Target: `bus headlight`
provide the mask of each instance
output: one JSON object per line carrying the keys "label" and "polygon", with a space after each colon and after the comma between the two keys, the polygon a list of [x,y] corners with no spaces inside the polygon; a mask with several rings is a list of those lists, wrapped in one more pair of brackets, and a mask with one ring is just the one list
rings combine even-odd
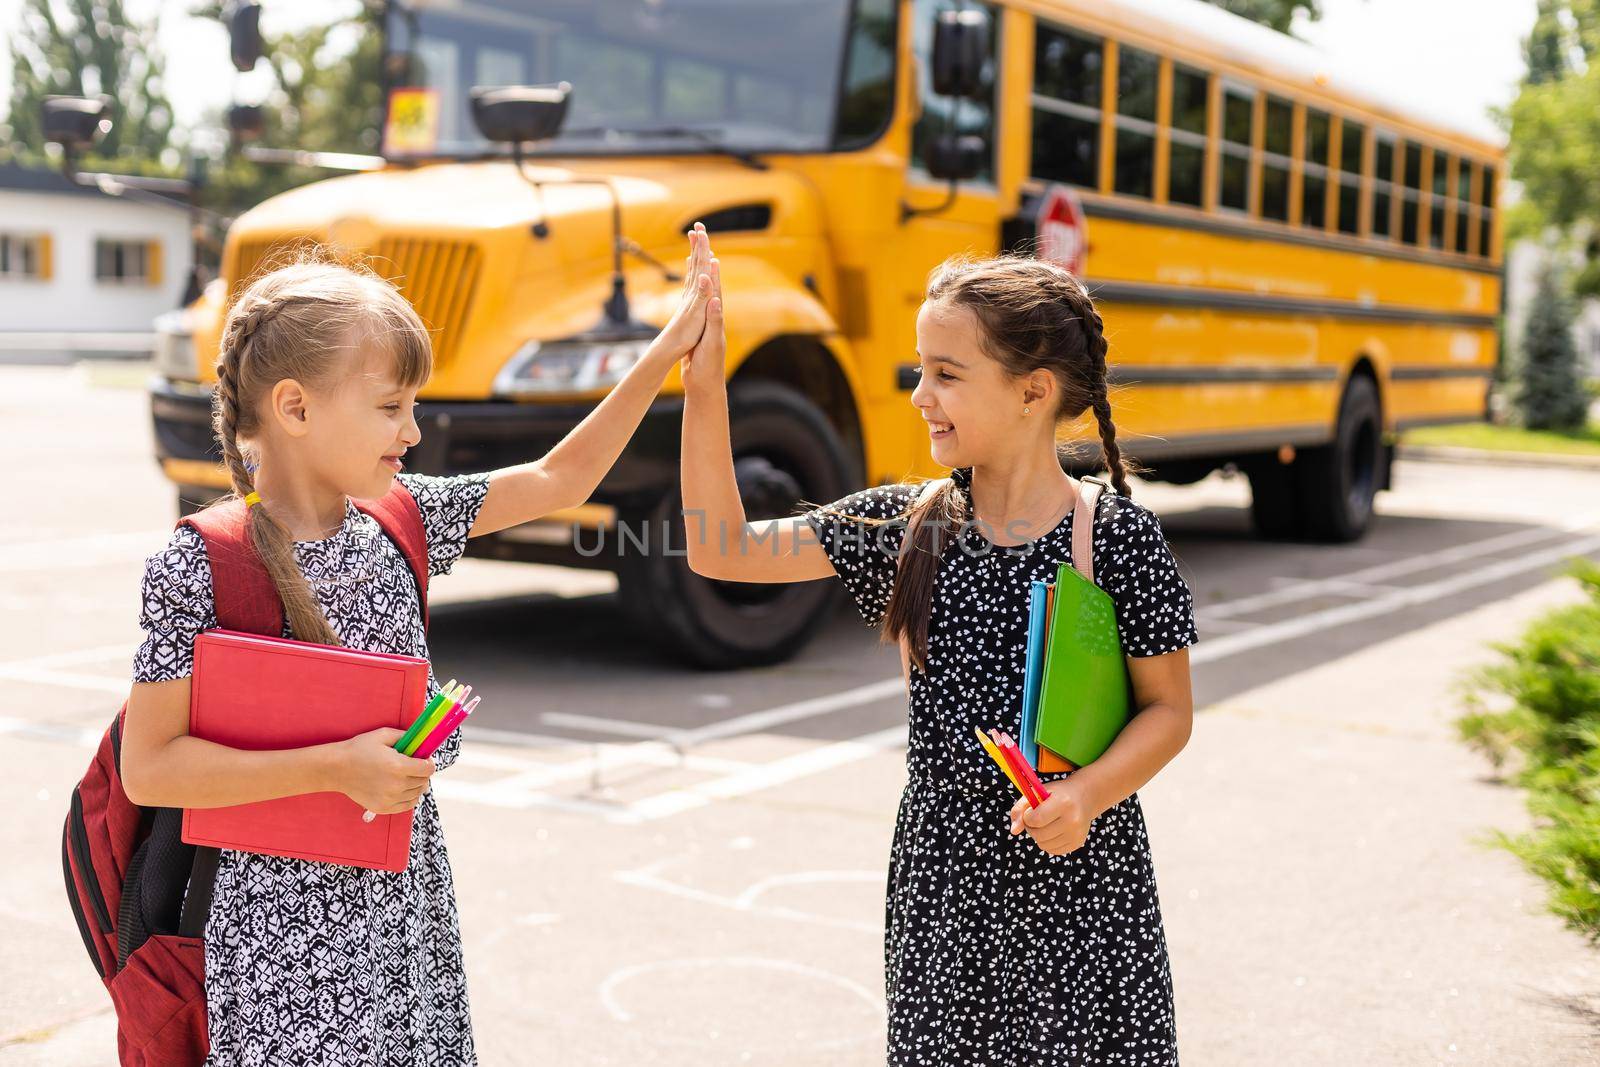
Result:
{"label": "bus headlight", "polygon": [[643,357],[652,342],[649,338],[612,340],[573,340],[554,342],[531,341],[524,345],[502,370],[495,380],[494,389],[497,394],[508,396],[589,391],[614,385]]}
{"label": "bus headlight", "polygon": [[186,312],[178,308],[161,314],[154,320],[153,368],[156,373],[170,380],[193,382],[200,378],[193,336]]}

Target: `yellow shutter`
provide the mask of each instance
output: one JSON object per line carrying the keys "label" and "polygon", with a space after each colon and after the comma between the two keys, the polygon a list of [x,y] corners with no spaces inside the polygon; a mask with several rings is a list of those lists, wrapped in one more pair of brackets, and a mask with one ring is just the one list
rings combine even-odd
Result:
{"label": "yellow shutter", "polygon": [[158,287],[162,281],[162,242],[158,239],[147,241],[147,284]]}
{"label": "yellow shutter", "polygon": [[53,248],[51,235],[46,234],[38,236],[37,256],[38,276],[39,280],[50,281],[53,276]]}

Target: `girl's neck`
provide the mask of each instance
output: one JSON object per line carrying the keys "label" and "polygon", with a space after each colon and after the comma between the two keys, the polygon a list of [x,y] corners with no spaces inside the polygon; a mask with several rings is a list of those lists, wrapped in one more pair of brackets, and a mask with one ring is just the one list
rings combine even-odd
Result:
{"label": "girl's neck", "polygon": [[297,541],[321,540],[334,534],[343,523],[349,505],[345,494],[314,483],[309,479],[280,474],[281,467],[270,467],[264,462],[256,473],[255,488],[274,519]]}
{"label": "girl's neck", "polygon": [[971,500],[974,517],[992,528],[999,542],[1021,542],[1038,538],[1056,527],[1071,509],[1076,499],[1076,484],[1063,472],[1053,447],[1047,455],[1022,458],[1012,466],[974,466],[971,481]]}

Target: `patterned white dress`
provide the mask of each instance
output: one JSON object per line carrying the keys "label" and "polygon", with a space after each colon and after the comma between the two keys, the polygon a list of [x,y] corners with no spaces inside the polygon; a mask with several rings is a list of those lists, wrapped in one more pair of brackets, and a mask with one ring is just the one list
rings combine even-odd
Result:
{"label": "patterned white dress", "polygon": [[[1136,795],[1096,818],[1083,848],[1058,858],[1041,850],[1028,835],[1010,836],[1008,812],[1017,794],[975,741],[974,726],[1019,732],[1030,582],[1054,579],[1058,564],[1070,561],[1072,513],[1060,525],[1028,546],[996,547],[975,526],[952,532],[938,566],[930,618],[926,673],[913,667],[910,680],[908,783],[899,806],[887,884],[885,954],[889,1064],[935,1067],[1087,1067],[1178,1063],[1170,969],[1145,826]],[[1114,599],[1125,654],[1150,657],[1194,643],[1193,599],[1150,511],[1109,491],[1101,497],[1093,540],[1097,581]],[[918,493],[917,486],[886,484],[805,513],[864,619],[877,626],[890,599],[905,523],[874,526],[842,519],[832,512],[873,519],[903,517]],[[957,469],[952,477],[969,490],[971,469]]]}
{"label": "patterned white dress", "polygon": [[[436,1067],[476,1064],[451,871],[436,801],[430,789],[415,807],[410,859],[406,870],[396,873],[223,850],[206,935],[205,967],[211,1067]],[[349,504],[341,529],[324,540],[295,543],[295,556],[339,639],[346,647],[426,657],[428,653],[415,580],[401,552],[370,517]],[[201,536],[185,525],[145,565],[140,622],[146,635],[134,661],[134,681],[155,682],[191,676],[195,636],[217,625],[209,564]],[[427,536],[430,575],[446,575],[463,552],[466,537],[487,492],[487,476],[444,478],[400,474],[419,505]],[[459,733],[436,753],[441,770],[454,762],[460,750]],[[430,671],[429,696],[439,688]]]}

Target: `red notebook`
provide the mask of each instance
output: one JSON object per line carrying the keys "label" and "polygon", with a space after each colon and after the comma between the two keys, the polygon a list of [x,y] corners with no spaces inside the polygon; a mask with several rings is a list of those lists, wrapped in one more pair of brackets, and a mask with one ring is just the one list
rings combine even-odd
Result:
{"label": "red notebook", "polygon": [[[340,741],[379,727],[407,728],[425,703],[429,664],[424,658],[369,652],[213,629],[196,638],[191,694],[190,735],[245,750],[287,749]],[[393,871],[406,868],[413,814],[380,815],[364,823],[362,807],[342,793],[324,792],[220,808],[184,809],[182,839],[194,844]]]}

